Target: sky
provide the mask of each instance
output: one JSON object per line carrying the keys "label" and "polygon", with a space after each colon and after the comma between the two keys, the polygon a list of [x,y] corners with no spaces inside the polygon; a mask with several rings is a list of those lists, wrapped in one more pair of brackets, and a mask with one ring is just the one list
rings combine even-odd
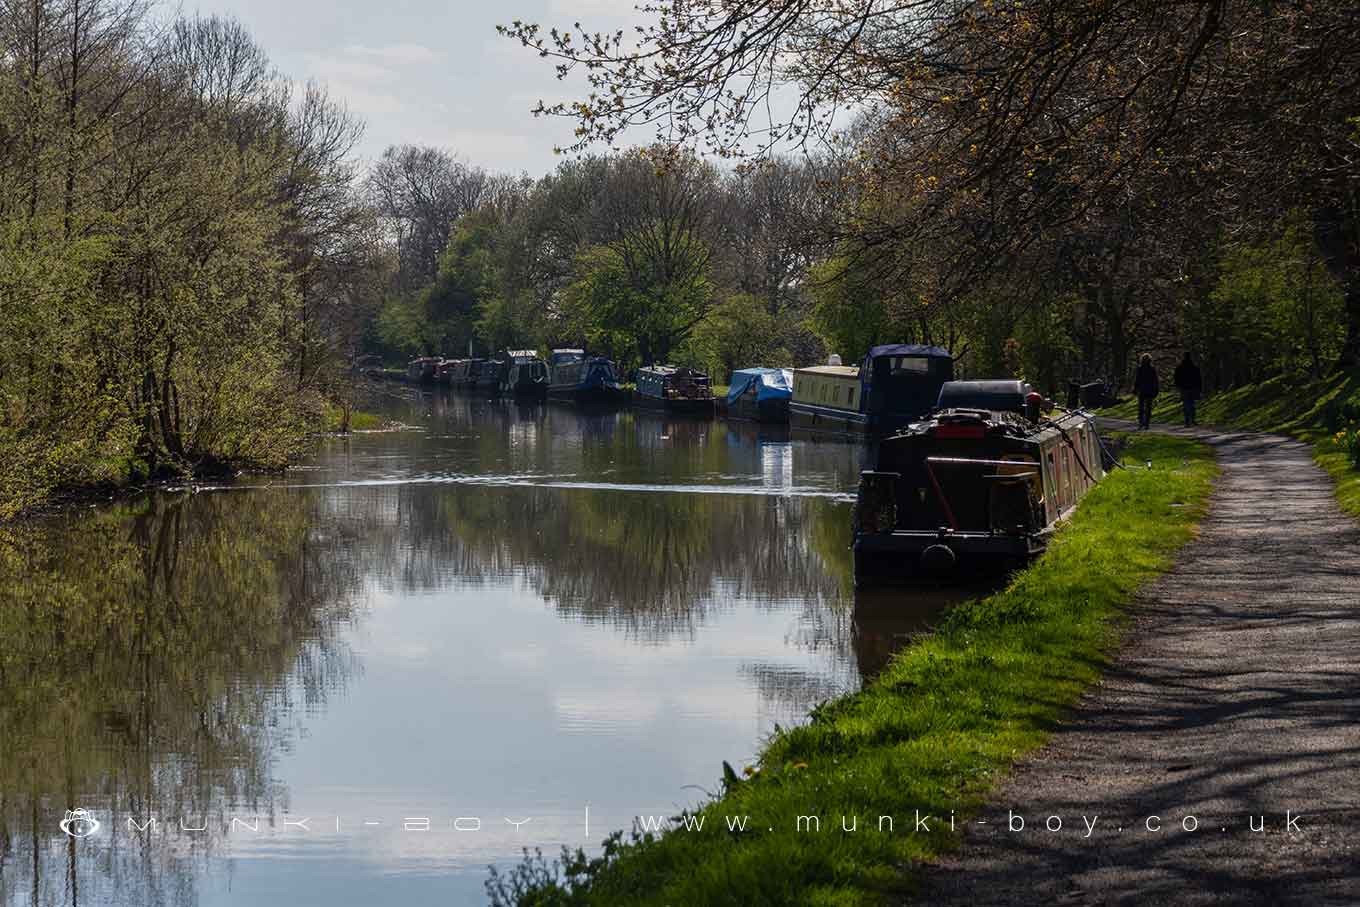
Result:
{"label": "sky", "polygon": [[182,0],[184,13],[232,15],[245,25],[282,73],[300,82],[311,78],[327,85],[332,95],[367,123],[358,155],[367,162],[377,159],[389,144],[423,144],[445,148],[467,162],[494,171],[526,172],[539,177],[557,164],[553,146],[570,144],[573,126],[569,120],[536,118],[530,112],[540,98],[549,102],[583,96],[579,81],[575,91],[557,79],[551,62],[495,32],[495,26],[517,19],[570,28],[579,20],[588,31],[627,29],[644,21],[629,0],[271,0]]}

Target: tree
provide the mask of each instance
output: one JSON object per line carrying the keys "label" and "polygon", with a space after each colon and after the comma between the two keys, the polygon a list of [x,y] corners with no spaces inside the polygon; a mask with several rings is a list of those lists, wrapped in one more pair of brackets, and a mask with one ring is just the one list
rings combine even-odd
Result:
{"label": "tree", "polygon": [[713,290],[706,273],[707,253],[693,238],[672,237],[678,242],[674,250],[656,243],[656,234],[626,237],[613,245],[595,247],[584,252],[577,263],[578,278],[565,292],[568,311],[584,322],[594,341],[607,347],[623,342],[632,347],[628,360],[642,365],[668,362],[671,354],[704,318],[710,307]]}
{"label": "tree", "polygon": [[[626,43],[623,33],[545,31],[533,23],[515,22],[501,31],[557,62],[559,77],[583,68],[592,87],[588,98],[539,110],[576,119],[578,146],[612,141],[630,127],[653,126],[673,141],[704,140],[720,154],[766,151],[774,142],[808,142],[828,138],[838,112],[860,110],[868,124],[855,139],[864,161],[860,197],[842,231],[867,246],[903,245],[930,235],[936,249],[949,249],[952,292],[1036,264],[1034,249],[1070,223],[1115,217],[1127,201],[1208,211],[1242,234],[1269,235],[1290,209],[1308,210],[1322,259],[1344,292],[1347,334],[1338,360],[1351,366],[1360,361],[1360,223],[1356,176],[1360,147],[1360,21],[1346,3],[1265,4],[1242,0],[1193,0],[1185,3],[1034,0],[1005,4],[919,0],[887,5],[865,0],[672,0],[654,6],[655,21]],[[776,89],[791,89],[793,104],[766,104]],[[765,110],[792,110],[755,128],[752,119]],[[1179,194],[1158,195],[1168,175],[1179,178]]]}

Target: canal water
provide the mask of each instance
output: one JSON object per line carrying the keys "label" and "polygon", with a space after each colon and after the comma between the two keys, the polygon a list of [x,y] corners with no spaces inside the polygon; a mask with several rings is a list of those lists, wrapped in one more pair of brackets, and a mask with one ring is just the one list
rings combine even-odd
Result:
{"label": "canal water", "polygon": [[524,848],[597,847],[609,832],[669,818],[717,788],[723,759],[741,769],[775,727],[800,722],[818,702],[855,689],[957,595],[887,589],[856,597],[848,542],[850,505],[863,451],[851,442],[805,440],[754,425],[414,394],[385,404],[410,429],[319,440],[310,459],[285,474],[160,494],[132,503],[86,508],[0,530],[0,905],[483,904],[488,865],[513,866]]}

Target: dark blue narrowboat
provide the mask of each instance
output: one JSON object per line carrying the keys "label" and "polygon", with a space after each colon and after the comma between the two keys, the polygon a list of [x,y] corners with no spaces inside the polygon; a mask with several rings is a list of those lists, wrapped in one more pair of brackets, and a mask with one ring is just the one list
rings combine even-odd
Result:
{"label": "dark blue narrowboat", "polygon": [[552,351],[549,362],[549,378],[548,395],[549,399],[582,404],[598,404],[617,405],[627,402],[629,395],[619,384],[612,361],[606,358],[588,356],[581,349],[560,349]]}

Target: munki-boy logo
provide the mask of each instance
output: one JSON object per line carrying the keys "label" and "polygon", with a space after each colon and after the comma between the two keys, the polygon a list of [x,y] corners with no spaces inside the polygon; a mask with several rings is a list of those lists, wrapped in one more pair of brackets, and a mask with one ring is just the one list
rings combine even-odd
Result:
{"label": "munki-boy logo", "polygon": [[98,831],[100,824],[85,808],[79,808],[66,811],[64,819],[59,823],[63,832],[69,836],[77,838],[88,837]]}

